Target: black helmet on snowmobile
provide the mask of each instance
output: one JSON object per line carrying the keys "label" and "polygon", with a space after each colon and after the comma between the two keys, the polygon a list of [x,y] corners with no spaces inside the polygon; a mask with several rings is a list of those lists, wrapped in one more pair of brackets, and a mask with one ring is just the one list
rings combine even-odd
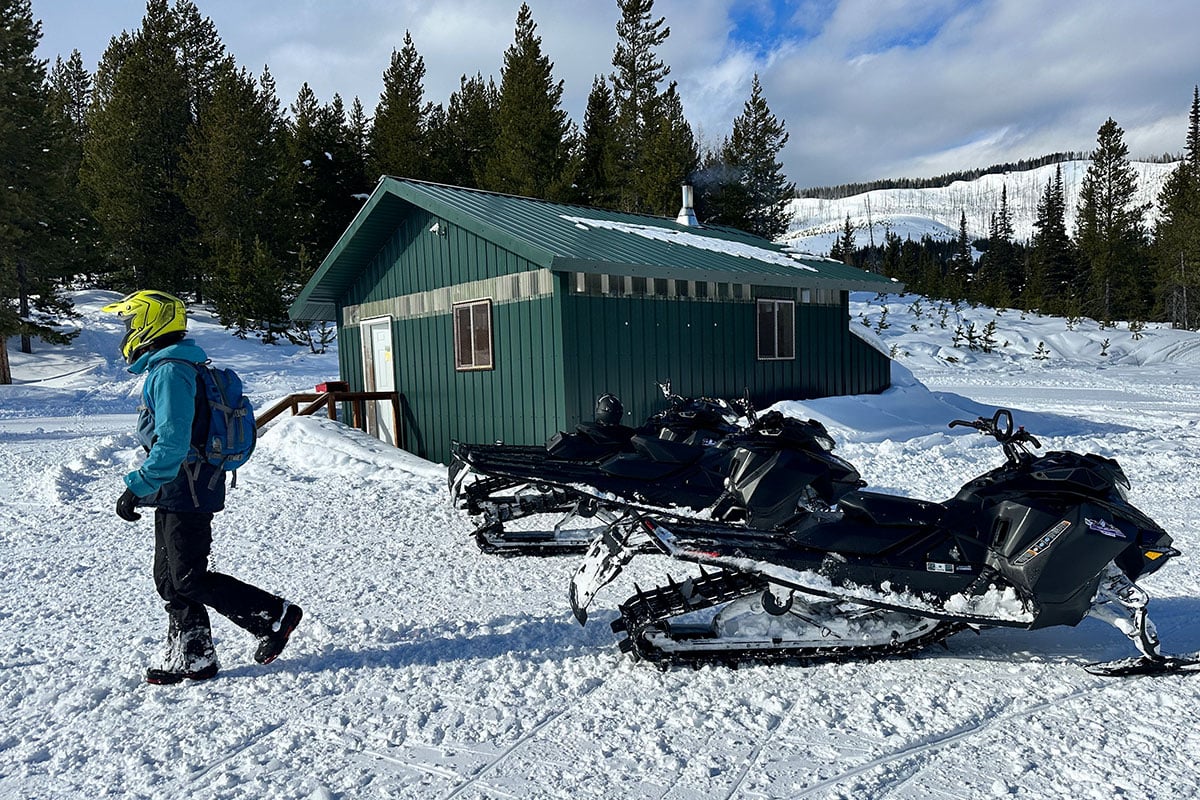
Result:
{"label": "black helmet on snowmobile", "polygon": [[605,426],[611,426],[620,424],[623,417],[624,411],[621,401],[614,394],[606,393],[597,398],[594,417],[596,423]]}

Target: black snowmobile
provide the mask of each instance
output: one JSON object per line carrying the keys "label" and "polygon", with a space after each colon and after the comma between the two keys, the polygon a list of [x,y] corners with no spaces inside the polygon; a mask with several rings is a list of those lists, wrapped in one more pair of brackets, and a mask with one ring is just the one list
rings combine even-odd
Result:
{"label": "black snowmobile", "polygon": [[[560,479],[565,475],[594,474],[597,465],[621,453],[633,454],[645,449],[645,440],[664,442],[663,447],[679,446],[675,452],[699,453],[741,429],[738,423],[743,415],[754,416],[748,400],[731,403],[719,399],[683,397],[672,393],[669,382],[658,385],[668,402],[667,408],[651,416],[637,429],[620,424],[625,412],[618,398],[608,393],[598,398],[593,422],[580,423],[573,432],[558,432],[543,446],[453,443],[448,479],[452,500],[457,507],[484,519],[473,534],[482,551],[509,555],[583,551],[597,532],[590,527],[583,531],[567,527],[571,522],[598,517],[601,529],[618,518]],[[562,516],[552,531],[505,531],[504,523],[544,513]]]}
{"label": "black snowmobile", "polygon": [[[773,411],[760,417],[748,410],[750,425],[708,446],[643,435],[630,437],[631,452],[620,452],[598,462],[490,461],[481,463],[465,454],[462,460],[494,481],[508,481],[535,488],[535,495],[473,496],[474,486],[456,490],[453,471],[451,477],[452,490],[464,494],[466,510],[485,514],[485,523],[475,534],[484,550],[503,552],[582,552],[601,530],[650,507],[677,510],[684,515],[704,510],[714,519],[742,522],[757,529],[770,529],[794,523],[798,517],[815,509],[828,509],[844,494],[863,485],[856,468],[831,452],[835,444],[823,425],[816,420],[800,421]],[[586,530],[564,530],[562,522],[551,532],[505,532],[502,523],[528,507],[541,511],[547,498],[553,498],[554,511],[569,506],[568,519],[595,517],[601,524]]]}
{"label": "black snowmobile", "polygon": [[1162,656],[1154,626],[1147,615],[1148,595],[1134,582],[1178,555],[1168,534],[1125,498],[1129,482],[1117,461],[1092,454],[1053,451],[1037,457],[1028,450],[1042,445],[1022,427],[1014,430],[1011,412],[1001,409],[991,418],[949,423],[974,427],[1002,444],[1007,463],[968,482],[952,499],[938,503],[868,492],[853,492],[839,499],[838,512],[809,514],[783,533],[715,522],[658,520],[648,516],[622,521],[597,538],[571,582],[570,601],[577,619],[584,624],[591,600],[646,543],[673,558],[701,565],[699,574],[636,594],[623,603],[612,630],[625,636],[620,648],[657,664],[789,660],[806,662],[878,657],[912,652],[965,629],[999,626],[1030,628],[1077,624],[1088,614],[1110,622],[1128,636],[1142,654],[1139,659],[1088,666],[1096,674],[1115,675],[1178,670],[1197,662]]}

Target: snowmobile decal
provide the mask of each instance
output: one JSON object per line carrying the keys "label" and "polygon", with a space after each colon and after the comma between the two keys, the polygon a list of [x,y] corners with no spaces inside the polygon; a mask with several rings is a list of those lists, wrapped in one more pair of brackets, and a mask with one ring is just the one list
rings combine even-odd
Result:
{"label": "snowmobile decal", "polygon": [[1026,564],[1049,548],[1071,525],[1070,521],[1063,520],[1049,530],[1014,561],[1014,565],[1021,566]]}
{"label": "snowmobile decal", "polygon": [[1112,538],[1121,539],[1127,539],[1128,537],[1120,528],[1102,518],[1098,519],[1085,518],[1085,523],[1089,529],[1098,533]]}

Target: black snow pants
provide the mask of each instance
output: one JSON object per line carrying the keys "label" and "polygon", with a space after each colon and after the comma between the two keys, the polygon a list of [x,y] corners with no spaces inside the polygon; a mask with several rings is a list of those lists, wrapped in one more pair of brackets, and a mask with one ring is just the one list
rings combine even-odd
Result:
{"label": "black snow pants", "polygon": [[156,587],[165,604],[172,628],[181,632],[208,632],[210,623],[206,606],[212,608],[255,636],[261,637],[271,632],[273,624],[283,615],[284,599],[224,574],[208,571],[208,562],[212,538],[212,513],[173,512],[155,509],[155,550],[153,572]]}

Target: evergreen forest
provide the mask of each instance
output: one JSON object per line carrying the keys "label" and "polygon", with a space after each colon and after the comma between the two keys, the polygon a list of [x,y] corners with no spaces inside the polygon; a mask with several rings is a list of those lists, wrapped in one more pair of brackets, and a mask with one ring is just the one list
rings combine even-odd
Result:
{"label": "evergreen forest", "polygon": [[[35,341],[62,342],[71,319],[70,290],[159,288],[212,308],[234,334],[272,343],[287,339],[321,349],[329,340],[329,328],[296,325],[288,319],[288,307],[370,194],[381,174],[636,213],[673,217],[679,206],[679,184],[693,182],[699,219],[775,239],[788,229],[787,203],[798,193],[778,160],[789,133],[771,111],[757,74],[726,138],[704,149],[685,116],[678,86],[658,51],[671,30],[649,0],[619,0],[612,61],[595,75],[582,120],[572,120],[562,107],[563,81],[556,78],[529,5],[520,5],[498,77],[462,74],[458,89],[441,103],[425,97],[425,63],[410,32],[381,66],[383,89],[378,99],[318,98],[306,83],[292,99],[280,99],[269,68],[257,75],[234,62],[217,29],[192,0],[148,0],[140,28],[115,35],[92,73],[77,50],[50,63],[35,56],[42,29],[27,0],[0,0],[0,244],[0,383],[9,383],[8,347],[32,353]],[[1032,241],[1015,242],[1002,197],[987,240],[946,242],[885,240],[878,248],[856,249],[852,236],[834,247],[834,257],[899,278],[927,294],[1107,319],[1166,320],[1188,329],[1200,325],[1200,291],[1193,285],[1200,260],[1200,95],[1194,94],[1186,152],[1160,198],[1161,218],[1147,229],[1144,208],[1135,207],[1122,131],[1111,118],[1100,128],[1076,231],[1064,229],[1061,183],[1047,185]]]}

